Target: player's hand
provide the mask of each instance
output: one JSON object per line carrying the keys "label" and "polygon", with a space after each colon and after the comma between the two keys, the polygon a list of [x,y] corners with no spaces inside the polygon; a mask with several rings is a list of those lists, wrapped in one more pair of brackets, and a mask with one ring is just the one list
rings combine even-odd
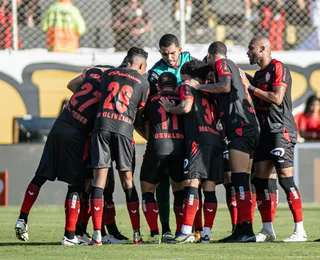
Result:
{"label": "player's hand", "polygon": [[161,97],[159,102],[167,112],[170,112],[170,108],[175,107],[175,102],[173,101],[171,101],[167,98]]}
{"label": "player's hand", "polygon": [[247,87],[251,85],[247,77],[246,76],[245,72],[243,71],[239,68],[239,71],[241,79],[243,84]]}
{"label": "player's hand", "polygon": [[184,81],[184,83],[196,89],[198,89],[198,87],[200,84],[197,80],[193,79],[188,80]]}

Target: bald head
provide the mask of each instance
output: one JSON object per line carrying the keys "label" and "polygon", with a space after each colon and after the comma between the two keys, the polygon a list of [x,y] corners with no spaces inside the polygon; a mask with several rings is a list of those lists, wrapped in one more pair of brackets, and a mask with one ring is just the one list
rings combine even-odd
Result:
{"label": "bald head", "polygon": [[268,63],[271,59],[271,45],[269,39],[265,37],[260,36],[260,37],[253,38],[250,42],[248,46],[248,50],[247,54],[251,65],[256,64],[261,65],[261,63]]}
{"label": "bald head", "polygon": [[265,51],[271,52],[271,45],[269,39],[265,37],[260,36],[260,37],[253,38],[250,43],[249,45],[253,45],[259,48],[262,47],[263,47]]}

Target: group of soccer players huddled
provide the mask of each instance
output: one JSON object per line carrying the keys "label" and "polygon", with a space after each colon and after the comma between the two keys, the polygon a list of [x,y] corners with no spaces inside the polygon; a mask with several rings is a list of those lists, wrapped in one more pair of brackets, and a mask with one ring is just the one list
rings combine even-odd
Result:
{"label": "group of soccer players huddled", "polygon": [[[119,67],[100,65],[86,68],[83,73],[69,82],[67,87],[74,93],[53,126],[46,142],[40,163],[34,177],[27,188],[15,229],[17,239],[28,241],[28,216],[43,184],[48,180],[59,180],[69,184],[65,202],[65,232],[61,245],[95,245],[128,243],[129,239],[118,231],[115,219],[116,212],[113,199],[114,185],[114,162],[126,197],[126,203],[133,231],[133,243],[209,243],[217,208],[216,185],[223,184],[226,191],[226,199],[232,223],[232,233],[218,242],[271,242],[276,240],[273,224],[277,206],[277,179],[285,192],[295,225],[293,233],[283,242],[303,242],[308,239],[304,229],[301,197],[293,178],[293,156],[297,133],[292,113],[291,88],[291,77],[289,69],[279,61],[271,58],[270,41],[263,37],[256,37],[249,42],[247,54],[251,65],[257,64],[260,68],[253,77],[243,72],[234,62],[227,58],[227,47],[221,42],[212,42],[203,60],[194,59],[188,52],[183,52],[175,35],[166,33],[160,40],[159,45],[162,58],[146,73],[148,53],[137,47],[132,47]],[[143,238],[140,232],[140,203],[133,179],[135,168],[135,146],[133,138],[134,129],[148,141],[140,172],[141,206],[151,233]],[[169,221],[170,202],[168,194],[171,185],[173,195],[173,206],[176,222],[175,235],[171,232]],[[263,224],[262,230],[255,236],[252,225],[254,212],[257,205]],[[90,216],[93,224],[93,236],[89,236],[87,226]],[[159,215],[162,229],[160,234],[158,223]]]}

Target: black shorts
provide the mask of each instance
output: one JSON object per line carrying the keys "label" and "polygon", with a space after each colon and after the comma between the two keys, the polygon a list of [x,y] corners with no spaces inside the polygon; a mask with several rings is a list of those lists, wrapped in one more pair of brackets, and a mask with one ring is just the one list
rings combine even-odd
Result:
{"label": "black shorts", "polygon": [[181,182],[184,180],[183,175],[184,154],[170,155],[157,155],[154,153],[147,150],[144,157],[141,168],[140,177],[140,181],[144,181],[153,184],[158,184],[164,177],[169,176],[175,182]]}
{"label": "black shorts", "polygon": [[87,163],[85,159],[85,147],[88,136],[82,133],[75,127],[63,121],[56,121],[49,134],[44,149],[38,168],[35,174],[46,178],[51,181],[58,179],[71,185],[76,185],[82,188],[85,184],[85,180],[87,173]]}
{"label": "black shorts", "polygon": [[228,149],[236,150],[249,154],[251,160],[253,157],[254,151],[257,145],[259,138],[259,136],[260,132],[258,127],[248,127],[242,129],[242,134],[241,136],[237,135],[233,135],[229,137],[228,138]]}
{"label": "black shorts", "polygon": [[187,154],[187,158],[185,159],[184,166],[184,180],[195,179],[200,179],[203,181],[208,180],[216,182],[216,184],[223,183],[224,179],[223,154],[223,150],[220,148],[213,145],[196,144],[196,142],[193,142],[188,145],[186,150]]}
{"label": "black shorts", "polygon": [[122,135],[115,133],[107,131],[98,131],[92,134],[91,153],[91,168],[97,169],[104,168],[111,168],[113,159],[116,163],[116,169],[119,171],[133,171],[134,163],[133,164],[134,154],[134,143],[128,138]]}
{"label": "black shorts", "polygon": [[275,168],[286,168],[293,167],[294,163],[294,149],[295,143],[292,142],[286,139],[282,133],[264,133],[260,137],[260,139],[255,151],[254,158],[254,162],[259,162],[269,160],[273,161]]}

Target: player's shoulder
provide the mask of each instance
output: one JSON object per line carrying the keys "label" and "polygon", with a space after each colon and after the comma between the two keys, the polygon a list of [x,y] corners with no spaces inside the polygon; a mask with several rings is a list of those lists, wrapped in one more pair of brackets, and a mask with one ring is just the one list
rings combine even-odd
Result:
{"label": "player's shoulder", "polygon": [[287,65],[280,61],[276,59],[273,59],[271,62],[272,65],[277,68],[286,68],[287,70],[289,69]]}

